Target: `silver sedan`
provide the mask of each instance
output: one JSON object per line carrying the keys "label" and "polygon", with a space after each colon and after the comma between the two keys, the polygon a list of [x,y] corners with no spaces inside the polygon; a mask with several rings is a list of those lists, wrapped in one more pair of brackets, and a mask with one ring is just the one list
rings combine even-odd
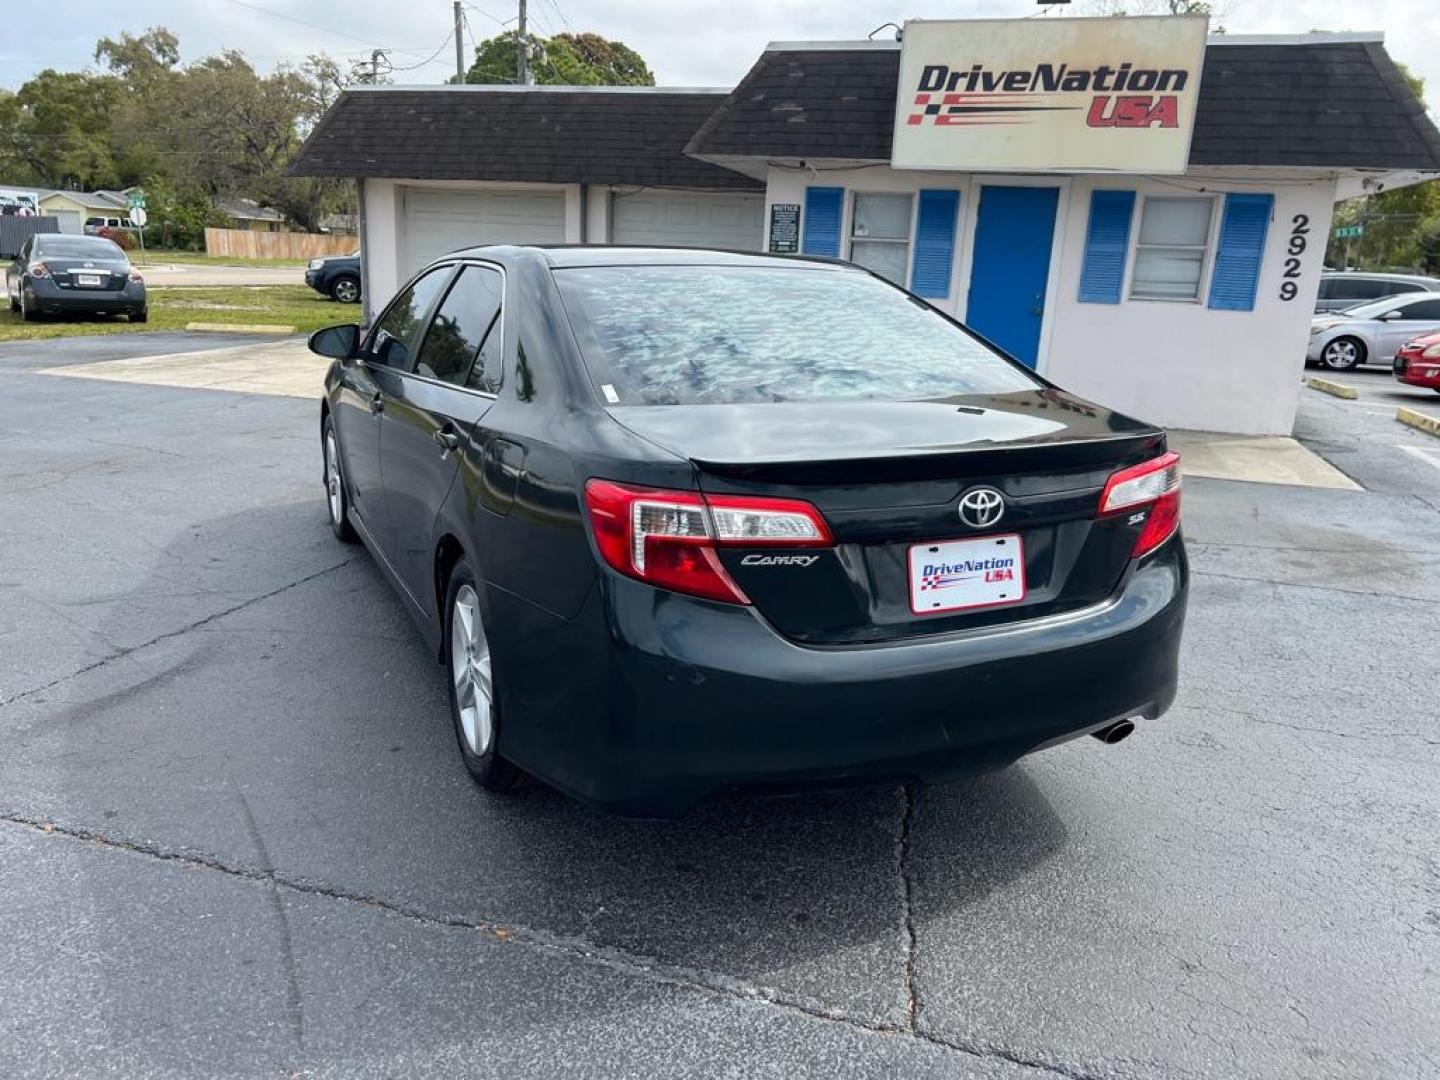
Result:
{"label": "silver sedan", "polygon": [[1337,370],[1347,370],[1363,363],[1389,363],[1399,349],[1412,339],[1440,329],[1440,296],[1430,293],[1410,293],[1372,301],[1339,312],[1317,315],[1312,321],[1306,362]]}

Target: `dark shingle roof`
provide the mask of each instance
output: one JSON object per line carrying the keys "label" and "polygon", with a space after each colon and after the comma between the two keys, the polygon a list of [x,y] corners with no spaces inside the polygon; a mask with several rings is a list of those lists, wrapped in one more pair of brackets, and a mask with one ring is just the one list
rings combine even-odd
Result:
{"label": "dark shingle roof", "polygon": [[[1440,134],[1384,49],[1377,41],[1316,41],[1297,43],[1211,43],[1207,46],[1190,161],[1192,165],[1275,165],[1440,170]],[[898,48],[781,49],[766,52],[688,144],[686,152],[712,158],[763,157],[889,160],[900,56]]]}
{"label": "dark shingle roof", "polygon": [[455,87],[426,89],[384,88],[346,91],[326,114],[301,149],[291,169],[293,175],[486,180],[566,183],[585,182],[667,187],[757,190],[761,185],[749,177],[684,156],[682,148],[727,94],[723,91],[682,91],[578,89],[497,90]]}

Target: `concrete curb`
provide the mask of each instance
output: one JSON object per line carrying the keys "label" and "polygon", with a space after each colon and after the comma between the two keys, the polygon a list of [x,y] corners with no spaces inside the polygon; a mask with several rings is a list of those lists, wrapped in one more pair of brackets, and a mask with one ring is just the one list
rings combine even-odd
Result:
{"label": "concrete curb", "polygon": [[1401,423],[1436,437],[1440,437],[1440,417],[1424,413],[1417,410],[1400,406],[1397,410],[1396,419]]}
{"label": "concrete curb", "polygon": [[1326,379],[1318,377],[1310,377],[1305,381],[1309,387],[1324,393],[1343,399],[1355,399],[1359,396],[1356,388]]}
{"label": "concrete curb", "polygon": [[273,324],[257,324],[190,322],[184,327],[188,331],[262,334],[291,335],[296,334],[296,327]]}

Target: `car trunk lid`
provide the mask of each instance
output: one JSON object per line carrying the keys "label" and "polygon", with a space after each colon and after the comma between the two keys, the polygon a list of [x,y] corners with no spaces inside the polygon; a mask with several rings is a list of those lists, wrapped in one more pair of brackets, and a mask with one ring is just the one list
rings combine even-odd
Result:
{"label": "car trunk lid", "polygon": [[[638,434],[692,461],[705,493],[803,500],[817,507],[829,525],[836,546],[787,556],[772,549],[725,547],[719,555],[726,569],[762,615],[784,636],[813,645],[888,641],[1057,614],[1102,601],[1113,593],[1127,567],[1140,524],[1130,515],[1098,517],[1099,495],[1113,472],[1164,454],[1164,432],[1052,388],[1017,393],[916,402],[847,402],[615,407],[610,414]],[[971,525],[958,512],[961,498],[984,488],[1000,494],[999,519]],[[948,583],[928,596],[919,586],[929,577]],[[963,593],[956,593],[949,577],[977,578]]]}

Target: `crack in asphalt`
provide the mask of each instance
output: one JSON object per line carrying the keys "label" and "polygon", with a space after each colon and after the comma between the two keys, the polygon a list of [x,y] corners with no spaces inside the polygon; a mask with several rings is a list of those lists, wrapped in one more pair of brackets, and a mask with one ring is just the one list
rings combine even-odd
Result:
{"label": "crack in asphalt", "polygon": [[908,783],[901,787],[902,811],[899,835],[897,839],[897,868],[900,885],[902,909],[902,921],[905,943],[904,983],[907,1005],[907,1027],[910,1032],[918,1032],[919,1004],[915,982],[918,953],[918,941],[914,918],[914,881],[910,869],[910,859],[916,799],[913,785]]}
{"label": "crack in asphalt", "polygon": [[249,802],[242,789],[232,783],[246,821],[248,830],[260,859],[264,874],[269,878],[269,892],[277,924],[281,950],[281,960],[286,980],[286,995],[292,1030],[298,1050],[303,1053],[305,1048],[305,1029],[303,1001],[293,943],[293,936],[285,902],[276,879],[274,865]]}
{"label": "crack in asphalt", "polygon": [[[367,894],[285,877],[273,869],[247,804],[246,810],[264,869],[231,865],[211,855],[168,849],[149,841],[119,838],[84,827],[68,825],[8,810],[0,810],[0,822],[48,835],[89,842],[113,851],[214,872],[274,890],[277,896],[281,890],[374,908],[425,926],[474,931],[493,941],[519,945],[540,952],[594,965],[625,976],[712,996],[768,1005],[816,1020],[841,1024],[860,1032],[906,1038],[971,1057],[1001,1061],[1071,1080],[1110,1080],[1106,1076],[983,1041],[939,1034],[920,1027],[913,1016],[903,1025],[703,968],[675,964],[621,949],[525,926],[439,914]],[[914,799],[907,784],[905,835],[913,821]],[[913,934],[907,906],[907,930]]]}
{"label": "crack in asphalt", "polygon": [[210,614],[182,627],[162,633],[143,642],[120,649],[42,685],[22,691],[0,701],[0,709],[65,683],[153,645],[185,634],[339,569],[356,561],[360,556],[356,555],[271,590]]}

